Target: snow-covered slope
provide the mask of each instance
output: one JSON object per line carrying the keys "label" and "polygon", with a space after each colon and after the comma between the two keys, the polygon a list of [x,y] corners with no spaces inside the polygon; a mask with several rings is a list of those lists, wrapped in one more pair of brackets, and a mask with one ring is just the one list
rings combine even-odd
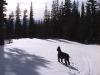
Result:
{"label": "snow-covered slope", "polygon": [[[13,43],[5,45],[5,49],[6,67],[6,71],[5,75],[100,75],[100,46],[94,45],[86,45],[78,43],[72,42],[66,40],[60,39],[52,40],[54,39],[45,39],[47,40],[38,39],[34,38],[36,39],[25,39],[13,40]],[[71,66],[66,66],[62,64],[57,61],[57,52],[56,50],[59,45],[64,53],[65,52],[69,54],[71,58],[70,57]]]}

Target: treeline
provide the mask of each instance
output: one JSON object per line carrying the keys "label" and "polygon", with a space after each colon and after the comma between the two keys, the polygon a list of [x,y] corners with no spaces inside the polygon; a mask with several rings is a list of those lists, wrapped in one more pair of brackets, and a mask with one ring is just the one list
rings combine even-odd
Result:
{"label": "treeline", "polygon": [[34,15],[32,1],[30,6],[30,10],[29,14],[27,9],[25,9],[23,13],[21,11],[19,2],[17,5],[15,14],[12,10],[11,14],[9,14],[9,18],[6,19],[5,34],[5,39],[12,39],[27,38],[38,38],[42,37],[43,33],[42,35],[44,29],[43,22],[44,21],[40,20],[35,21],[34,19]]}
{"label": "treeline", "polygon": [[50,36],[57,38],[62,38],[74,41],[85,43],[100,43],[100,6],[99,2],[98,2],[95,0],[88,0],[86,3],[82,2],[80,6],[78,1],[75,1],[71,2],[70,0],[66,0],[63,2],[59,3],[59,1],[57,0],[53,0],[51,14],[50,13],[46,5],[45,11],[44,22],[46,29],[45,27],[46,32],[45,30],[47,36],[49,37]]}
{"label": "treeline", "polygon": [[[44,21],[35,21],[33,17],[34,17],[33,12],[32,4],[31,2],[29,18],[28,17],[26,8],[24,11],[23,19],[19,18],[21,17],[21,13],[20,8],[18,3],[16,10],[16,12],[15,16],[13,12],[12,12],[7,20],[6,25],[7,23],[5,30],[5,35],[6,39],[19,38],[52,38],[61,38],[74,41],[85,43],[100,43],[100,10],[100,4],[95,0],[88,0],[86,3],[82,2],[82,5],[81,4],[80,6],[78,1],[74,1],[72,2],[69,0],[65,0],[64,2],[60,2],[60,4],[58,0],[53,0],[52,5],[52,10],[49,10],[46,4],[44,15]],[[81,8],[78,7],[80,7],[81,5]]]}
{"label": "treeline", "polygon": [[5,30],[6,31],[5,36],[6,39],[19,38],[23,38],[24,37],[25,38],[30,37],[34,37],[35,36],[34,32],[35,34],[35,28],[36,30],[35,26],[35,22],[33,16],[33,12],[32,1],[31,3],[30,10],[30,14],[28,19],[27,9],[24,10],[23,15],[23,19],[20,17],[22,17],[21,10],[19,6],[19,2],[17,5],[16,11],[14,15],[14,12],[11,12],[11,14],[9,14],[9,18],[7,18],[7,20],[6,25],[7,23]]}

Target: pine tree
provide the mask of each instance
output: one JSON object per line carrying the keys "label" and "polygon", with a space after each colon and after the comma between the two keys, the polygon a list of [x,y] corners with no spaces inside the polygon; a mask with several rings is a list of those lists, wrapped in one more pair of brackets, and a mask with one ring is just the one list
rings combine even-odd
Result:
{"label": "pine tree", "polygon": [[55,17],[55,20],[59,20],[58,19],[59,10],[58,12],[59,9],[59,0],[53,0],[51,13],[51,18],[54,19]]}
{"label": "pine tree", "polygon": [[72,6],[72,4],[70,0],[65,0],[65,2],[63,10],[63,19],[62,17],[63,23],[62,21],[63,28],[63,32],[64,36],[63,37],[67,39],[69,39],[70,35],[70,31],[72,20],[71,12]]}
{"label": "pine tree", "polygon": [[79,38],[78,40],[79,36],[78,33],[79,29],[79,25],[80,15],[78,8],[78,2],[74,1],[72,7],[72,19],[73,23],[70,31],[71,32],[71,36],[72,40],[79,41]]}
{"label": "pine tree", "polygon": [[98,42],[100,45],[100,3],[98,2],[99,7],[98,8],[96,15],[95,22],[96,20],[96,29],[95,27],[96,31],[95,33],[96,33],[95,39],[97,40],[95,40],[97,44]]}
{"label": "pine tree", "polygon": [[45,7],[44,18],[44,22],[47,23],[49,22],[50,18],[50,13],[47,7],[47,4]]}
{"label": "pine tree", "polygon": [[23,34],[22,32],[23,37],[27,37],[28,33],[28,22],[27,15],[28,17],[27,12],[27,10],[26,9],[24,10],[23,21],[22,30]]}
{"label": "pine tree", "polygon": [[53,31],[51,31],[50,18],[50,12],[47,7],[47,3],[45,7],[44,18],[44,37],[50,37],[51,34],[49,34]]}
{"label": "pine tree", "polygon": [[62,1],[59,7],[59,13],[58,17],[59,27],[59,37],[62,38],[63,38],[63,13],[64,3]]}
{"label": "pine tree", "polygon": [[[88,39],[90,42],[94,42],[96,39],[96,28],[97,30],[96,23],[96,14],[97,10],[96,12],[97,8],[96,10],[97,6],[97,1],[95,0],[88,0],[87,3],[87,9],[89,10],[90,16],[90,23],[89,27],[90,33],[88,34],[90,34],[88,38]],[[87,11],[87,13],[88,13],[88,12]],[[87,14],[87,16],[88,16],[88,15]]]}
{"label": "pine tree", "polygon": [[17,5],[16,13],[16,17],[15,28],[15,37],[17,38],[21,37],[21,19],[20,21],[21,11],[19,6],[19,2]]}
{"label": "pine tree", "polygon": [[62,18],[64,5],[62,1],[59,7],[59,19],[62,20],[61,18]]}
{"label": "pine tree", "polygon": [[86,38],[85,34],[88,33],[86,31],[86,26],[87,28],[86,24],[85,13],[85,9],[84,2],[82,2],[81,9],[80,24],[79,29],[78,33],[79,31],[78,36],[79,34],[79,41],[81,42],[85,42],[85,36]]}
{"label": "pine tree", "polygon": [[53,30],[53,35],[54,37],[58,37],[59,35],[59,30],[60,32],[59,27],[59,0],[54,0],[52,4],[51,19]]}
{"label": "pine tree", "polygon": [[12,12],[9,16],[7,27],[7,39],[10,39],[14,37],[14,13]]}
{"label": "pine tree", "polygon": [[36,32],[35,28],[36,30],[35,25],[33,16],[33,12],[32,1],[31,3],[30,9],[30,13],[29,26],[29,31],[28,29],[29,33],[29,37],[32,37],[30,38],[35,37],[35,30]]}
{"label": "pine tree", "polygon": [[84,2],[82,2],[81,9],[81,18],[83,19],[85,16],[85,7]]}
{"label": "pine tree", "polygon": [[4,45],[4,27],[6,23],[4,22],[6,21],[5,16],[6,16],[4,12],[6,11],[5,5],[7,5],[6,1],[4,0],[0,0],[0,45]]}

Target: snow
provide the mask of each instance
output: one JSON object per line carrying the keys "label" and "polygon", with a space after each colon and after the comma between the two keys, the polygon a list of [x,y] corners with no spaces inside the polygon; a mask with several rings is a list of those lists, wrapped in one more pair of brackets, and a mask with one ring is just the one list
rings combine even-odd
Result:
{"label": "snow", "polygon": [[[74,42],[61,39],[39,39],[33,38],[35,39],[30,39],[26,38],[28,39],[21,39],[13,40],[11,44],[6,44],[4,48],[5,52],[5,66],[6,70],[5,75],[100,75],[100,58],[99,60],[100,52],[100,46],[98,45],[87,45]],[[62,51],[68,53],[70,56],[70,60],[71,66],[65,66],[65,65],[58,62],[57,59],[57,52],[56,50],[58,46],[60,46]]]}

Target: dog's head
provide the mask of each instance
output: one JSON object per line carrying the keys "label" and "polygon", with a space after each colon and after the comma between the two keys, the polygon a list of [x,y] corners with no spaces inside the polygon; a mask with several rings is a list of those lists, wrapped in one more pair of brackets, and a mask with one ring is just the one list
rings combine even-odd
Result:
{"label": "dog's head", "polygon": [[60,52],[61,52],[61,50],[60,46],[58,46],[57,51]]}

